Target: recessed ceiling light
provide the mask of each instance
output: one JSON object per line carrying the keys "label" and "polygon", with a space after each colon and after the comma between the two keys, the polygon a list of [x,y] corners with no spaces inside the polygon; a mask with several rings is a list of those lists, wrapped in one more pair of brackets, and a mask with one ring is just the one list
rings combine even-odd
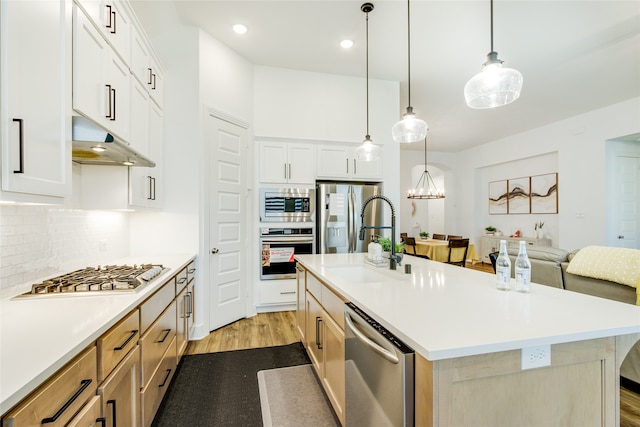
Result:
{"label": "recessed ceiling light", "polygon": [[233,31],[238,34],[245,34],[248,30],[246,26],[241,24],[235,24],[233,27]]}
{"label": "recessed ceiling light", "polygon": [[345,49],[349,49],[349,48],[353,47],[354,43],[352,40],[350,40],[346,39],[348,40],[343,40],[340,42],[340,46]]}
{"label": "recessed ceiling light", "polygon": [[106,148],[102,146],[98,145],[96,146],[92,146],[91,149],[95,152],[102,152],[106,151]]}

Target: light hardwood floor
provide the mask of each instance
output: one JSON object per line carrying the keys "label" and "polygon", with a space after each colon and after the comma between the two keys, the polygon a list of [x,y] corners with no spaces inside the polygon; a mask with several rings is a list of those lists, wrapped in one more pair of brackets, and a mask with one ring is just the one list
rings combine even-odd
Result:
{"label": "light hardwood floor", "polygon": [[[296,321],[295,311],[285,311],[287,312],[260,313],[250,318],[242,319],[212,332],[202,340],[189,342],[186,354],[197,354],[255,348],[290,344],[299,340],[295,327]],[[621,400],[621,412],[620,427],[640,427],[640,395],[621,386],[620,392]],[[479,263],[473,266],[467,263],[467,267],[493,273],[491,265]]]}

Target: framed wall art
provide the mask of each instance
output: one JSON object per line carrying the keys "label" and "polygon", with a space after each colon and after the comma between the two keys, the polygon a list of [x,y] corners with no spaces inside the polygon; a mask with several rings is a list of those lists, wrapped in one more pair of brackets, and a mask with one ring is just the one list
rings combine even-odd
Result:
{"label": "framed wall art", "polygon": [[507,184],[507,180],[502,180],[500,181],[489,182],[489,214],[508,214],[507,201],[508,193]]}
{"label": "framed wall art", "polygon": [[558,213],[558,173],[550,173],[531,177],[531,214]]}
{"label": "framed wall art", "polygon": [[509,214],[528,214],[531,212],[530,199],[530,177],[521,177],[523,178],[508,179],[508,197],[507,210]]}

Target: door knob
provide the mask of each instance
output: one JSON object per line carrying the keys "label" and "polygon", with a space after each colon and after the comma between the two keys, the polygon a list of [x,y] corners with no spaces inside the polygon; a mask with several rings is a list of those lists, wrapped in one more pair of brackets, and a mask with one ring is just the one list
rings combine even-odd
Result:
{"label": "door knob", "polygon": [[219,249],[217,248],[212,248],[211,253],[213,254],[217,254],[219,251]]}
{"label": "door knob", "polygon": [[618,235],[617,238],[620,239],[624,239],[624,235]]}

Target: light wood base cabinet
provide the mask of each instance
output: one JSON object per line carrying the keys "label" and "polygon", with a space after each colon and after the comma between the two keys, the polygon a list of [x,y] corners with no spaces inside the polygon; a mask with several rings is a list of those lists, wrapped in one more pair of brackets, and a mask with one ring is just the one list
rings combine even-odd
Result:
{"label": "light wood base cabinet", "polygon": [[603,338],[551,346],[551,366],[525,370],[521,370],[521,351],[517,350],[481,355],[456,358],[431,362],[416,354],[415,370],[416,376],[416,425],[423,426],[511,426],[528,427],[553,425],[596,426],[615,426],[618,422],[619,412],[618,390],[620,382],[607,380],[617,378],[616,361],[616,338]]}
{"label": "light wood base cabinet", "polygon": [[101,396],[94,396],[83,408],[69,423],[66,427],[87,427],[102,426],[105,424],[100,420],[102,419]]}
{"label": "light wood base cabinet", "polygon": [[98,389],[98,393],[102,396],[102,412],[108,426],[128,426],[135,427],[140,425],[139,414],[139,366],[140,360],[139,347],[135,346],[119,365],[101,385]]}
{"label": "light wood base cabinet", "polygon": [[304,313],[297,312],[298,319],[305,317],[305,334],[304,345],[326,393],[339,420],[344,424],[345,416],[345,397],[344,322],[344,301],[309,272],[305,276],[306,288]]}
{"label": "light wood base cabinet", "polygon": [[140,391],[142,410],[142,426],[146,427],[150,426],[166,392],[175,372],[177,364],[177,357],[176,338],[174,337],[162,358],[157,369],[146,386]]}

